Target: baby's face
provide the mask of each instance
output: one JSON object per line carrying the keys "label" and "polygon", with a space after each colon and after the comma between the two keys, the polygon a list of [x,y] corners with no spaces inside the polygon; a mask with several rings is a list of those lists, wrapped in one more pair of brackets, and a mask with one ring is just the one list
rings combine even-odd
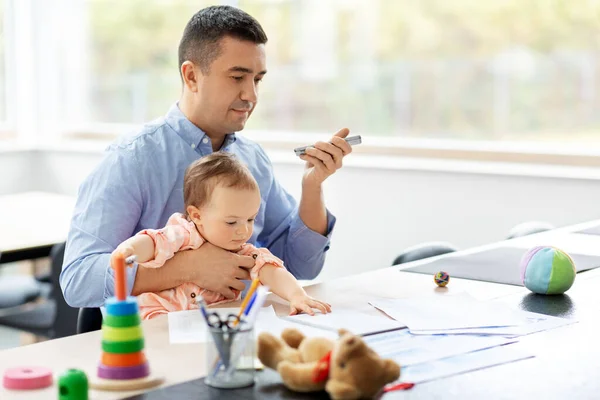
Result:
{"label": "baby's face", "polygon": [[238,189],[218,186],[212,191],[210,202],[199,211],[200,217],[191,216],[202,236],[212,244],[225,249],[235,251],[240,249],[242,245],[249,240],[253,232],[254,221],[258,213],[261,201],[259,190]]}

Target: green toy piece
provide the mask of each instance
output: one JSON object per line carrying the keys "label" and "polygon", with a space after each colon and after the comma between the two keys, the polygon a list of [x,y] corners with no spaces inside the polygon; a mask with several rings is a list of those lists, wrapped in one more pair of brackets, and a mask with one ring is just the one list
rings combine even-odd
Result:
{"label": "green toy piece", "polygon": [[88,382],[87,375],[82,370],[74,369],[69,369],[60,376],[58,382],[59,400],[88,400]]}

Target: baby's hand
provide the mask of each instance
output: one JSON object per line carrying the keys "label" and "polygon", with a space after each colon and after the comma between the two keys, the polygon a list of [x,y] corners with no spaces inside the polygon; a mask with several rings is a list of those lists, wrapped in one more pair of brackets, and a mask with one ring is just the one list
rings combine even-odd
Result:
{"label": "baby's hand", "polygon": [[331,312],[331,305],[322,301],[316,300],[305,294],[290,300],[290,315],[295,315],[299,313],[304,312],[310,315],[314,315],[313,308],[317,309],[323,313],[327,313]]}
{"label": "baby's hand", "polygon": [[[135,254],[135,252],[134,248],[130,245],[125,244],[121,244],[113,251],[111,255],[111,259],[113,259],[119,254],[120,254],[126,259],[131,256]],[[127,265],[130,266],[132,265]]]}

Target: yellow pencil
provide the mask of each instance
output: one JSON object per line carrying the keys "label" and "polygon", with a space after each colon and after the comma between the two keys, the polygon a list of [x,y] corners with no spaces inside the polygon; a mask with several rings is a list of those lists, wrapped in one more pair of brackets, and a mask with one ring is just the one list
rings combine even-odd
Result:
{"label": "yellow pencil", "polygon": [[260,281],[258,277],[253,280],[249,289],[246,295],[241,304],[240,309],[237,316],[239,321],[243,313],[245,308],[252,297],[257,288],[260,283]]}

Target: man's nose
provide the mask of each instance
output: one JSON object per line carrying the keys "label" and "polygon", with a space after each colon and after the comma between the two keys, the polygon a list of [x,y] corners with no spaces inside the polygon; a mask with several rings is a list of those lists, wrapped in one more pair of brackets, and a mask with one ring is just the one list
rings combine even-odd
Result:
{"label": "man's nose", "polygon": [[256,104],[258,96],[258,88],[255,82],[253,80],[251,83],[247,84],[241,94],[241,99],[247,102],[249,102],[253,104],[253,105]]}

